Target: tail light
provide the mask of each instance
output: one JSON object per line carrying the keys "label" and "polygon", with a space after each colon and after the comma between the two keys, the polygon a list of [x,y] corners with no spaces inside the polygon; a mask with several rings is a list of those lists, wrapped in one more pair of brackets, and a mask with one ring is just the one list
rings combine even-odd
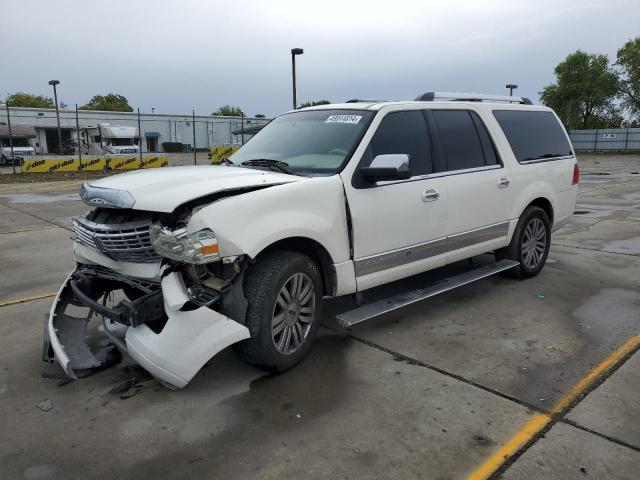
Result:
{"label": "tail light", "polygon": [[572,185],[575,185],[579,183],[580,172],[578,164],[576,164],[578,163],[574,164],[573,174],[572,181]]}

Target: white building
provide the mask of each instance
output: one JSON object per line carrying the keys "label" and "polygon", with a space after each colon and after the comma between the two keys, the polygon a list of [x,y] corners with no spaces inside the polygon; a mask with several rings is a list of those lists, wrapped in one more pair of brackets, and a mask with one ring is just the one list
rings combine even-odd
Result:
{"label": "white building", "polygon": [[[206,149],[213,146],[232,145],[240,145],[254,134],[270,120],[262,118],[248,117],[195,116],[195,148]],[[140,117],[142,148],[144,152],[163,151],[162,143],[167,142],[178,142],[183,144],[187,150],[194,146],[194,132],[192,115],[148,113],[141,113]],[[29,138],[29,142],[38,154],[58,153],[58,135],[55,109],[10,107],[9,112],[12,126],[31,126],[35,128],[35,137]],[[138,116],[136,112],[115,112],[78,110],[78,119],[81,130],[107,123],[113,126],[125,126],[138,127]],[[74,136],[76,125],[76,115],[75,110],[60,109],[60,122],[63,144]],[[0,125],[7,125],[7,114],[4,108],[0,113]]]}

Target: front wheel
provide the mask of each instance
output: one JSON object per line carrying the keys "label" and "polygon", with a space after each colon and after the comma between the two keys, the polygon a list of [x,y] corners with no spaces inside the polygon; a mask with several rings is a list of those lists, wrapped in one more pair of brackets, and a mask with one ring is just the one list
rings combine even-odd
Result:
{"label": "front wheel", "polygon": [[520,217],[509,246],[497,251],[495,256],[499,259],[509,259],[519,262],[519,265],[504,272],[508,275],[520,278],[528,278],[537,275],[543,268],[549,252],[551,241],[551,228],[549,217],[543,209],[535,206],[528,206]]}
{"label": "front wheel", "polygon": [[285,371],[296,365],[308,352],[315,338],[321,317],[323,291],[321,278],[317,265],[308,257],[297,252],[275,251],[265,255],[247,270],[244,286],[245,294],[248,303],[246,325],[252,336],[243,342],[236,344],[235,348],[240,357],[248,363],[273,371]]}

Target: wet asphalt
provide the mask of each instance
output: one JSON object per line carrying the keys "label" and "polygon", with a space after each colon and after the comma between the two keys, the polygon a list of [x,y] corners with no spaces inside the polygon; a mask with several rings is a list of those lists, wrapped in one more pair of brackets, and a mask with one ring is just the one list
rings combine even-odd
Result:
{"label": "wet asphalt", "polygon": [[[1,479],[314,478],[405,478],[456,479],[468,477],[505,443],[509,442],[536,413],[548,411],[608,355],[640,333],[640,155],[585,155],[580,157],[582,176],[576,212],[569,224],[554,234],[548,264],[538,277],[525,281],[491,277],[379,318],[347,332],[337,327],[333,316],[356,305],[350,297],[328,301],[321,334],[308,358],[289,373],[274,376],[241,363],[230,349],[217,355],[183,391],[167,391],[129,360],[84,379],[68,383],[56,367],[41,362],[43,320],[58,286],[72,267],[70,219],[88,209],[77,199],[78,181],[0,185],[0,470]],[[640,467],[640,354],[633,349],[579,396],[575,402],[494,475],[505,479],[637,478]],[[463,263],[366,292],[366,301],[421,286],[467,266]],[[138,386],[109,393],[135,376]]]}

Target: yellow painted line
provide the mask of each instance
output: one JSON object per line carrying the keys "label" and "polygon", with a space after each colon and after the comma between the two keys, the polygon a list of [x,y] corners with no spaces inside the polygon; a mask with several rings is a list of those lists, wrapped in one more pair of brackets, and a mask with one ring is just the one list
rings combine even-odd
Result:
{"label": "yellow painted line", "polygon": [[48,298],[57,295],[57,291],[52,293],[48,293],[42,294],[26,297],[11,299],[4,301],[0,302],[0,307],[8,306],[27,302],[40,299]]}
{"label": "yellow painted line", "polygon": [[28,232],[33,231],[37,231],[47,229],[63,228],[62,226],[52,225],[53,226],[32,227],[28,227],[23,229],[11,231],[4,232],[0,232],[0,235],[9,234]]}
{"label": "yellow painted line", "polygon": [[514,455],[529,442],[552,421],[554,416],[561,413],[579,397],[582,393],[586,391],[601,374],[614,367],[630,352],[640,344],[640,335],[631,338],[604,359],[576,384],[552,407],[548,413],[537,413],[514,435],[481,465],[468,476],[468,480],[486,480],[494,473],[510,458]]}

